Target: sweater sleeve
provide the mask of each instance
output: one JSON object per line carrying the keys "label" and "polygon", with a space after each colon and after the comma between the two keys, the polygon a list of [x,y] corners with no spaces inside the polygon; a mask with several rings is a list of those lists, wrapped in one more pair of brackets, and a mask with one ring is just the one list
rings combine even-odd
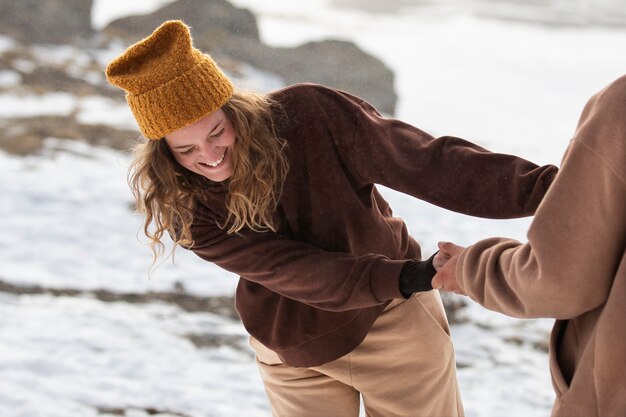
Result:
{"label": "sweater sleeve", "polygon": [[354,144],[354,156],[356,168],[363,179],[386,186],[449,210],[472,216],[498,219],[524,217],[533,214],[556,174],[557,168],[552,165],[540,166],[516,156],[491,152],[466,140],[449,136],[435,138],[417,128],[397,120],[384,118],[366,102],[361,101],[358,112]]}
{"label": "sweater sleeve", "polygon": [[332,311],[343,311],[374,306],[395,298],[402,298],[397,279],[406,260],[392,260],[384,256],[373,254],[358,256],[347,253],[326,251],[304,242],[292,240],[275,233],[267,232],[255,232],[245,229],[236,234],[229,235],[215,224],[211,219],[196,215],[195,223],[192,227],[192,235],[197,236],[194,246],[190,249],[198,256],[240,276],[245,279],[259,284],[281,295],[323,310]]}

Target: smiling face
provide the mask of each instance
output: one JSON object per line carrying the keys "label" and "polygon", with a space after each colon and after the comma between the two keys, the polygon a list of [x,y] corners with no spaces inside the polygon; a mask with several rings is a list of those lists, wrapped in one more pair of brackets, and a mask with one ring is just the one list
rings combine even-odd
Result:
{"label": "smiling face", "polygon": [[175,159],[185,168],[195,173],[203,176],[215,182],[221,182],[231,177],[234,170],[232,154],[234,150],[235,136],[232,124],[221,108],[194,123],[166,135],[165,139]]}

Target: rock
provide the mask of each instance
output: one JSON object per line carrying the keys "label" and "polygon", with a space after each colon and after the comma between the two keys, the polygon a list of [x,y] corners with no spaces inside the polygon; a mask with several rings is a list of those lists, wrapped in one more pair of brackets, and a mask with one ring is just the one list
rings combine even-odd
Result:
{"label": "rock", "polygon": [[389,115],[394,115],[397,98],[394,87],[394,73],[378,59],[364,52],[351,42],[335,40],[329,40],[309,43],[293,48],[274,48],[244,40],[233,40],[223,46],[224,52],[233,57],[247,62],[260,69],[280,75],[287,84],[299,82],[313,82],[344,90],[367,100],[380,111]]}
{"label": "rock", "polygon": [[91,25],[91,16],[92,0],[23,0],[17,1],[1,0],[0,5],[0,25],[2,29],[2,33],[10,36],[23,43],[36,43],[57,44],[72,43],[79,39],[84,39],[92,36],[93,32]]}
{"label": "rock", "polygon": [[440,294],[444,307],[449,324],[458,324],[467,323],[469,320],[466,309],[467,305],[467,301],[464,297],[451,293],[441,291]]}
{"label": "rock", "polygon": [[224,0],[179,0],[149,15],[125,17],[112,22],[102,31],[109,37],[119,37],[130,43],[135,42],[147,36],[164,21],[170,19],[181,19],[190,26],[195,46],[204,51],[211,54],[226,71],[232,71],[232,59],[249,63],[257,68],[280,76],[286,84],[301,82],[313,82],[344,90],[361,97],[368,101],[380,111],[389,115],[394,115],[397,98],[394,87],[394,73],[376,58],[364,52],[351,42],[331,40],[318,42],[313,42],[294,48],[274,48],[260,43],[256,18],[248,10],[236,8]]}
{"label": "rock", "polygon": [[103,29],[103,33],[134,41],[138,41],[149,34],[164,21],[175,19],[182,20],[191,27],[195,45],[201,49],[208,50],[213,49],[213,45],[225,38],[236,36],[259,41],[259,33],[256,18],[249,10],[237,8],[225,0],[178,0],[148,15],[126,17],[112,22]]}
{"label": "rock", "polygon": [[0,150],[14,155],[27,155],[41,150],[45,139],[49,137],[78,140],[83,140],[94,145],[101,145],[120,150],[127,150],[140,140],[139,132],[103,125],[89,125],[79,123],[75,117],[49,116],[35,116],[22,118],[4,119],[0,131]]}
{"label": "rock", "polygon": [[[341,41],[314,42],[294,48],[274,48],[261,44],[255,17],[248,10],[238,9],[223,0],[179,0],[149,15],[130,17],[113,22],[98,36],[90,30],[89,19],[92,1],[67,0],[63,1],[39,0],[8,1],[0,0],[0,21],[3,33],[19,40],[13,48],[0,54],[0,67],[17,74],[19,84],[0,86],[0,93],[23,94],[42,94],[61,91],[78,97],[104,96],[123,101],[123,94],[104,80],[102,63],[92,41],[103,42],[102,47],[114,37],[120,37],[129,44],[146,36],[166,19],[181,18],[190,25],[196,46],[212,54],[225,71],[233,75],[233,79],[246,72],[246,62],[260,69],[277,75],[280,79],[269,88],[299,82],[314,82],[345,90],[362,97],[370,102],[382,112],[393,115],[396,97],[393,85],[393,73],[379,60],[365,53],[352,43]],[[46,137],[82,140],[119,149],[129,149],[140,137],[138,131],[104,125],[90,125],[81,123],[74,114],[64,116],[6,117],[0,123],[0,149],[15,154],[24,155],[39,151]],[[65,43],[75,48],[63,47],[61,55],[40,53],[45,49],[36,43]]]}

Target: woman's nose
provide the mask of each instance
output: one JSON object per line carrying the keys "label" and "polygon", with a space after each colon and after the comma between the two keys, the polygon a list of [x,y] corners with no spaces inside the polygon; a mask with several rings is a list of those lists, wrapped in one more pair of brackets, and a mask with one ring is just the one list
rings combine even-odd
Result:
{"label": "woman's nose", "polygon": [[206,141],[208,142],[203,143],[201,147],[200,146],[201,156],[204,157],[211,159],[209,158],[215,158],[213,157],[218,156],[219,152],[218,148],[215,144],[210,141]]}

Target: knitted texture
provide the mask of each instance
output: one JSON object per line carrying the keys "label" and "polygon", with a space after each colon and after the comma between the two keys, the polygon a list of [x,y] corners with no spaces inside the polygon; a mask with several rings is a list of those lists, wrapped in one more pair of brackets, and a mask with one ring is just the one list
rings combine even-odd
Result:
{"label": "knitted texture", "polygon": [[106,69],[106,76],[109,83],[125,90],[127,102],[131,109],[143,135],[150,139],[159,139],[167,134],[193,123],[221,107],[233,94],[233,85],[210,56],[193,47],[189,29],[182,21],[172,20],[165,22],[148,37],[131,46],[124,52],[110,63]]}

